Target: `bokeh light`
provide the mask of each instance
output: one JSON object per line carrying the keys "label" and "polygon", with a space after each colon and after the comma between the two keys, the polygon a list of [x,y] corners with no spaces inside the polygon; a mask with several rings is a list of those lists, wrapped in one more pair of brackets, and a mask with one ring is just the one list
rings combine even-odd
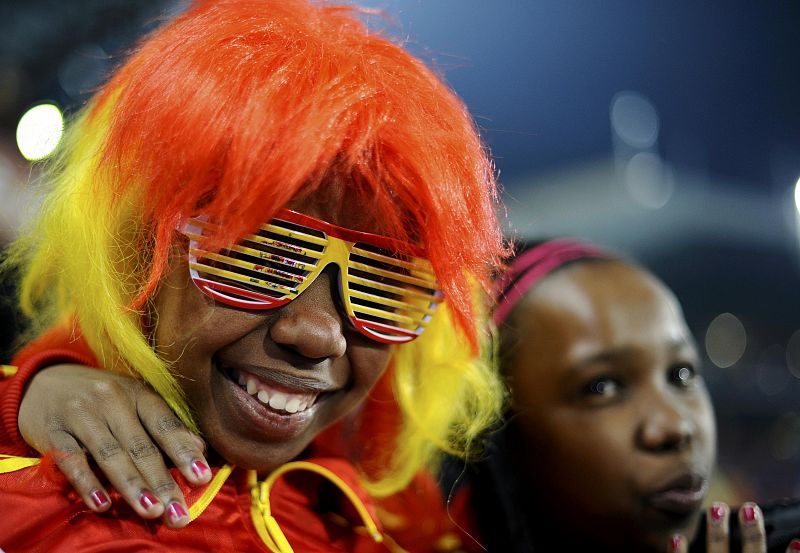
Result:
{"label": "bokeh light", "polygon": [[800,213],[800,179],[799,177],[795,184],[794,192],[794,196],[795,206],[798,213]]}
{"label": "bokeh light", "polygon": [[63,134],[64,124],[62,111],[55,104],[43,103],[30,108],[19,120],[16,133],[17,145],[22,155],[27,159],[33,161],[45,158],[52,154],[58,145]]}
{"label": "bokeh light", "polygon": [[786,351],[786,361],[789,372],[796,378],[800,379],[800,330],[796,330],[788,340]]}
{"label": "bokeh light", "polygon": [[81,46],[67,56],[58,69],[58,81],[61,87],[71,98],[80,100],[87,97],[98,88],[105,78],[110,68],[112,59],[102,47],[96,44],[88,43]]}
{"label": "bokeh light", "polygon": [[743,324],[736,316],[730,313],[723,313],[714,318],[708,327],[705,337],[705,346],[708,357],[715,365],[721,368],[727,368],[737,363],[745,351],[747,343],[747,335]]}
{"label": "bokeh light", "polygon": [[773,344],[766,348],[761,354],[755,367],[756,375],[756,383],[760,391],[767,396],[774,396],[779,394],[785,390],[791,379],[790,373],[787,369],[785,361],[786,355],[784,350],[779,344]]}
{"label": "bokeh light", "polygon": [[636,149],[649,149],[657,142],[660,126],[660,120],[654,105],[644,96],[636,92],[624,91],[616,94],[611,101],[610,112],[611,125],[616,135],[627,144]]}
{"label": "bokeh light", "polygon": [[664,207],[670,199],[674,188],[672,180],[667,173],[666,168],[659,155],[649,152],[638,152],[627,162],[624,181],[629,194],[638,204],[646,208],[655,210]]}
{"label": "bokeh light", "polygon": [[783,461],[789,460],[796,457],[800,451],[800,414],[793,412],[789,412],[784,414],[774,423],[770,429],[768,437],[768,445],[770,453],[773,458]]}

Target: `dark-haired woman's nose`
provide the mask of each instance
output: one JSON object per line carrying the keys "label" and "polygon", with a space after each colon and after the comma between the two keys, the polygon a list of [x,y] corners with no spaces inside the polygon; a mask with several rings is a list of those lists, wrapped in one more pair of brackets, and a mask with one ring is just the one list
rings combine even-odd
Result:
{"label": "dark-haired woman's nose", "polygon": [[281,308],[281,312],[270,328],[270,336],[274,342],[297,353],[305,358],[317,360],[340,357],[344,355],[347,345],[344,333],[344,316],[340,311],[332,294],[337,293],[332,287],[336,279],[326,270],[304,291],[287,305]]}
{"label": "dark-haired woman's nose", "polygon": [[691,416],[690,411],[673,398],[663,397],[657,400],[648,402],[643,406],[643,415],[636,437],[638,447],[646,451],[656,453],[662,452],[681,451],[690,446],[696,432],[696,424]]}

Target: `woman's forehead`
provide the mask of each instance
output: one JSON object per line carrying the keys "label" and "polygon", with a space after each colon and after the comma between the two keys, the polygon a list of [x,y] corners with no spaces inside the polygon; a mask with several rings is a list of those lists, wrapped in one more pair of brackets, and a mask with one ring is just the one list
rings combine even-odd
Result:
{"label": "woman's forehead", "polygon": [[522,317],[529,317],[528,331],[540,333],[544,331],[557,334],[568,342],[589,337],[600,347],[629,345],[635,343],[648,343],[654,346],[673,342],[678,338],[686,342],[688,330],[677,302],[666,287],[649,274],[635,267],[619,262],[577,264],[550,276],[527,297]]}
{"label": "woman's forehead", "polygon": [[316,194],[300,198],[296,198],[287,203],[286,208],[327,222],[337,226],[367,232],[375,233],[375,222],[366,209],[357,210],[347,205],[347,202],[341,202],[325,201]]}
{"label": "woman's forehead", "polygon": [[397,212],[402,210],[399,206],[394,206],[393,213],[388,211],[385,207],[381,208],[365,194],[358,194],[344,186],[333,184],[326,186],[322,186],[312,192],[299,195],[292,199],[283,207],[324,221],[343,228],[401,239],[406,239],[404,235],[400,236],[396,224]]}

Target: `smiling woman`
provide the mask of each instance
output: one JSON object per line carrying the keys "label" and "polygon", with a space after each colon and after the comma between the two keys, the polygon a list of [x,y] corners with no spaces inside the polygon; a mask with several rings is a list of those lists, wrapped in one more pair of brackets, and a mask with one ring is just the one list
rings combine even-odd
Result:
{"label": "smiling woman", "polygon": [[[284,293],[290,286],[277,284],[281,279],[268,280],[245,276],[244,280],[260,293],[242,295],[251,290],[242,286],[242,260],[217,255],[213,278],[195,276],[211,269],[201,257],[215,255],[197,249],[195,261],[183,256],[165,276],[154,303],[159,319],[153,335],[154,345],[171,364],[175,375],[183,378],[182,389],[196,413],[202,432],[226,460],[243,468],[270,470],[301,453],[317,434],[361,403],[383,372],[392,354],[391,344],[409,342],[422,332],[428,316],[420,317],[409,332],[391,325],[396,311],[433,314],[431,303],[438,295],[428,297],[423,309],[407,302],[406,297],[423,289],[413,279],[435,291],[439,289],[431,271],[426,282],[417,276],[395,281],[391,300],[355,290],[357,281],[365,288],[390,285],[378,283],[374,271],[363,271],[369,278],[349,276],[352,269],[367,266],[354,258],[357,254],[356,244],[392,243],[385,237],[363,231],[379,227],[373,217],[346,206],[334,213],[315,195],[288,203],[294,210],[284,210],[263,237],[270,249],[282,252],[283,269],[276,269],[276,258],[266,276],[288,279],[290,274],[303,279],[297,291],[287,291],[286,298],[263,295],[263,290]],[[318,252],[300,251],[309,261],[301,271],[286,274],[298,265],[282,250],[299,251],[284,242],[316,230],[307,225],[315,225],[321,254],[333,249],[336,238],[327,236],[334,233],[355,239],[339,243],[350,253],[341,261],[311,265]],[[361,306],[358,312],[368,311],[383,324],[360,321],[352,305],[366,296],[377,307],[388,301],[402,307],[382,310]],[[409,263],[387,251],[384,265]],[[249,264],[247,270],[263,276],[267,268]],[[257,235],[248,235],[246,242],[253,246],[261,241]],[[286,218],[305,222],[304,227],[286,222]],[[197,287],[188,282],[190,274]]]}
{"label": "smiling woman", "polygon": [[[3,385],[0,453],[18,456],[0,461],[4,511],[2,548],[48,551],[143,541],[176,550],[289,550],[296,539],[302,550],[380,548],[383,538],[371,504],[416,483],[411,493],[419,502],[421,481],[441,450],[465,453],[478,433],[497,416],[503,389],[492,371],[478,360],[478,336],[471,299],[474,285],[487,285],[490,272],[504,250],[496,219],[493,169],[464,106],[426,66],[363,24],[358,9],[296,0],[199,1],[147,39],[69,127],[40,216],[12,249],[7,265],[21,268],[21,305],[33,321],[33,333],[49,330],[17,355],[18,373]],[[89,507],[80,507],[62,483],[43,484],[23,438],[59,466]],[[331,500],[331,484],[353,504],[366,534],[341,524],[354,510]],[[439,538],[394,517],[395,538],[404,532],[414,540]],[[299,468],[323,476],[327,483],[306,477],[281,488],[276,479]],[[181,534],[153,528],[140,519],[162,516],[173,529],[197,521]],[[84,450],[101,466],[115,491],[108,490],[89,468]],[[30,502],[31,484],[47,491],[47,502]],[[209,445],[206,456],[186,428],[200,432]],[[162,465],[159,448],[174,462],[181,474]],[[117,521],[90,513],[110,509],[113,502]],[[182,484],[208,485],[200,495]],[[281,510],[269,492],[280,489]],[[421,507],[436,511],[438,497]]]}

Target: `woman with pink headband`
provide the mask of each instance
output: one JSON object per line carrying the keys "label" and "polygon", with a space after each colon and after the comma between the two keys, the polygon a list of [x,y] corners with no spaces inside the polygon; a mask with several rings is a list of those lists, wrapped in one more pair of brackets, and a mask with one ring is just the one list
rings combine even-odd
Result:
{"label": "woman with pink headband", "polygon": [[[677,300],[661,281],[639,266],[610,251],[577,240],[559,239],[521,248],[496,283],[493,319],[499,335],[499,361],[511,393],[510,410],[501,429],[492,435],[488,458],[471,472],[466,491],[473,516],[490,551],[515,552],[591,551],[636,552],[685,551],[690,540],[702,551],[705,540],[696,538],[699,529],[707,530],[709,551],[717,553],[740,550],[729,545],[729,508],[723,503],[712,503],[707,512],[707,529],[701,527],[703,506],[715,460],[716,437],[712,407],[701,373],[699,356]],[[737,514],[748,553],[766,552],[763,514],[757,505],[747,502]],[[458,493],[455,505],[467,500]],[[789,550],[785,539],[778,550]]]}

